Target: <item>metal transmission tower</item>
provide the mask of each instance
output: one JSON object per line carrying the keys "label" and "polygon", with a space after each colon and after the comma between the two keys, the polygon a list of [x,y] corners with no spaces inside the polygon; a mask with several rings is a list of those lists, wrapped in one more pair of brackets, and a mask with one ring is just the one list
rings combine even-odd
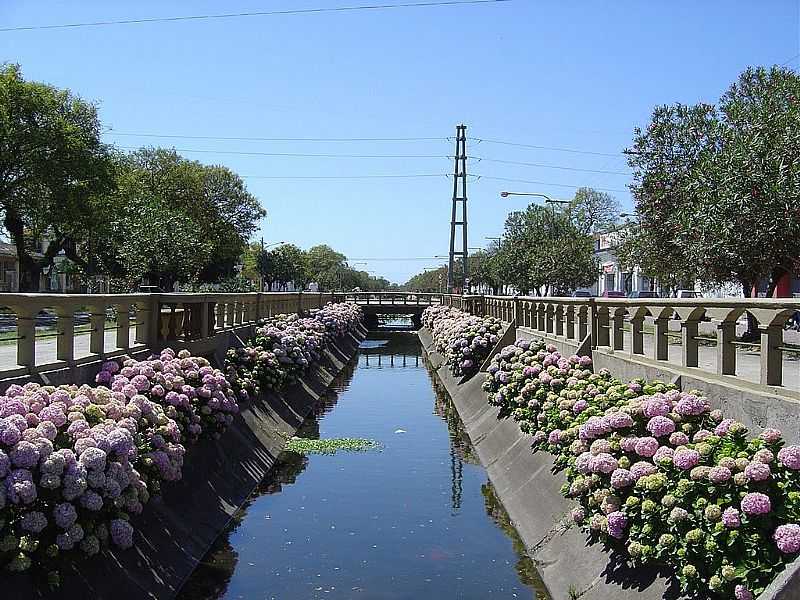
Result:
{"label": "metal transmission tower", "polygon": [[[466,126],[462,124],[456,127],[456,139],[454,171],[454,185],[453,189],[448,274],[448,292],[452,292],[454,287],[458,283],[464,293],[468,277],[468,250],[467,227],[467,211]],[[454,270],[457,256],[461,256],[462,264],[461,281],[456,282]],[[456,228],[461,226],[461,233],[462,243],[460,251],[456,251]],[[460,218],[458,210],[459,202],[461,206]]]}

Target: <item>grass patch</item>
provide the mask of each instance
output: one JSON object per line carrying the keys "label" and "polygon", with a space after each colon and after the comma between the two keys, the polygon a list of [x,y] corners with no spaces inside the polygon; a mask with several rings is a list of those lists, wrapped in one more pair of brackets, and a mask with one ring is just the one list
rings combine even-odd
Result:
{"label": "grass patch", "polygon": [[293,437],[288,440],[285,450],[294,452],[305,455],[310,454],[318,454],[333,455],[340,451],[353,452],[380,451],[381,446],[376,440],[361,438],[343,438],[321,439],[312,439]]}

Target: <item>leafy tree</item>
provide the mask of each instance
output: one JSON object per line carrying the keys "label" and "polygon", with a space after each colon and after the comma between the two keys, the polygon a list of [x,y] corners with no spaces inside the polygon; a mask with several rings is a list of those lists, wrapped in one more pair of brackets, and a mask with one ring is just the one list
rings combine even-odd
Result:
{"label": "leafy tree", "polygon": [[321,290],[326,290],[341,289],[344,283],[342,279],[347,268],[345,255],[334,250],[330,246],[324,245],[318,245],[309,249],[306,254],[306,261],[309,280],[314,281],[318,284]]}
{"label": "leafy tree", "polygon": [[[713,285],[737,281],[746,298],[760,282],[767,280],[769,296],[782,275],[797,271],[800,249],[800,137],[800,77],[791,70],[775,67],[769,69],[751,68],[744,72],[722,97],[717,107],[703,104],[692,106],[679,105],[656,107],[648,129],[636,131],[629,162],[634,172],[633,192],[640,221],[637,230],[624,243],[623,253],[628,261],[639,265],[661,263],[683,278],[698,278]],[[752,318],[748,334],[754,334]]]}
{"label": "leafy tree", "polygon": [[[53,264],[54,257],[63,250],[74,262],[89,265],[87,256],[91,231],[103,225],[107,213],[101,198],[113,188],[113,165],[110,148],[100,142],[100,125],[95,107],[69,92],[40,83],[25,81],[18,66],[6,65],[0,69],[0,208],[4,225],[16,247],[20,268],[20,290],[25,291],[37,290],[42,269]],[[46,236],[50,241],[42,257],[36,256],[31,241]]]}
{"label": "leafy tree", "polygon": [[411,277],[405,285],[406,288],[412,291],[427,292],[439,292],[445,288],[447,280],[447,266],[443,265],[434,269],[427,270]]}
{"label": "leafy tree", "polygon": [[595,190],[589,187],[580,187],[566,209],[572,218],[575,225],[582,234],[594,234],[606,231],[614,227],[619,218],[620,206],[614,197],[607,193]]}
{"label": "leafy tree", "polygon": [[591,283],[596,275],[598,267],[593,248],[592,238],[578,230],[567,213],[556,213],[548,208],[532,204],[524,211],[510,213],[506,221],[503,241],[497,257],[498,269],[501,279],[523,293],[531,292],[548,295],[558,295]]}
{"label": "leafy tree", "polygon": [[271,250],[262,252],[259,261],[259,267],[265,282],[269,285],[268,289],[272,291],[272,284],[277,283],[279,287],[285,289],[289,282],[294,282],[299,289],[303,289],[308,281],[306,260],[305,253],[298,247],[292,244],[284,244]]}

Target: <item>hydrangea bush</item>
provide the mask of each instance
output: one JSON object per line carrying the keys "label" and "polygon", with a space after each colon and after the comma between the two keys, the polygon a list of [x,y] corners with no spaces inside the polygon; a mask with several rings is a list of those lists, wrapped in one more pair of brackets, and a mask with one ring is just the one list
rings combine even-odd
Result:
{"label": "hydrangea bush", "polygon": [[313,310],[305,318],[297,315],[276,315],[260,322],[255,334],[244,347],[227,351],[226,374],[241,398],[245,399],[263,389],[278,391],[295,382],[320,356],[321,351],[336,338],[356,330],[363,317],[362,309],[355,304],[341,303],[330,303],[321,309]]}
{"label": "hydrangea bush", "polygon": [[491,317],[476,317],[453,307],[443,306],[432,306],[425,309],[422,315],[422,323],[431,330],[436,351],[442,355],[454,376],[468,376],[476,373],[502,335],[503,327],[501,320]]}
{"label": "hydrangea bush", "polygon": [[800,446],[786,445],[779,431],[769,428],[753,439],[743,424],[726,418],[698,392],[683,392],[661,382],[619,382],[606,369],[594,373],[589,357],[563,356],[553,347],[538,342],[518,341],[493,357],[484,386],[489,402],[517,421],[522,430],[533,435],[533,448],[554,454],[556,470],[564,470],[567,481],[561,492],[578,503],[572,514],[574,521],[600,540],[628,555],[634,564],[660,563],[673,566],[684,591],[745,600],[756,597],[800,550]]}

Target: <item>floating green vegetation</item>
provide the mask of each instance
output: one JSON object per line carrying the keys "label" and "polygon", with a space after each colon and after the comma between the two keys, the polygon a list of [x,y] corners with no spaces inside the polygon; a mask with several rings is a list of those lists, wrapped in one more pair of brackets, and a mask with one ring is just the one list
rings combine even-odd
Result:
{"label": "floating green vegetation", "polygon": [[381,446],[376,440],[361,438],[342,438],[320,439],[312,439],[292,437],[288,441],[285,449],[300,454],[321,454],[332,455],[339,451],[356,452],[377,451],[381,450]]}

